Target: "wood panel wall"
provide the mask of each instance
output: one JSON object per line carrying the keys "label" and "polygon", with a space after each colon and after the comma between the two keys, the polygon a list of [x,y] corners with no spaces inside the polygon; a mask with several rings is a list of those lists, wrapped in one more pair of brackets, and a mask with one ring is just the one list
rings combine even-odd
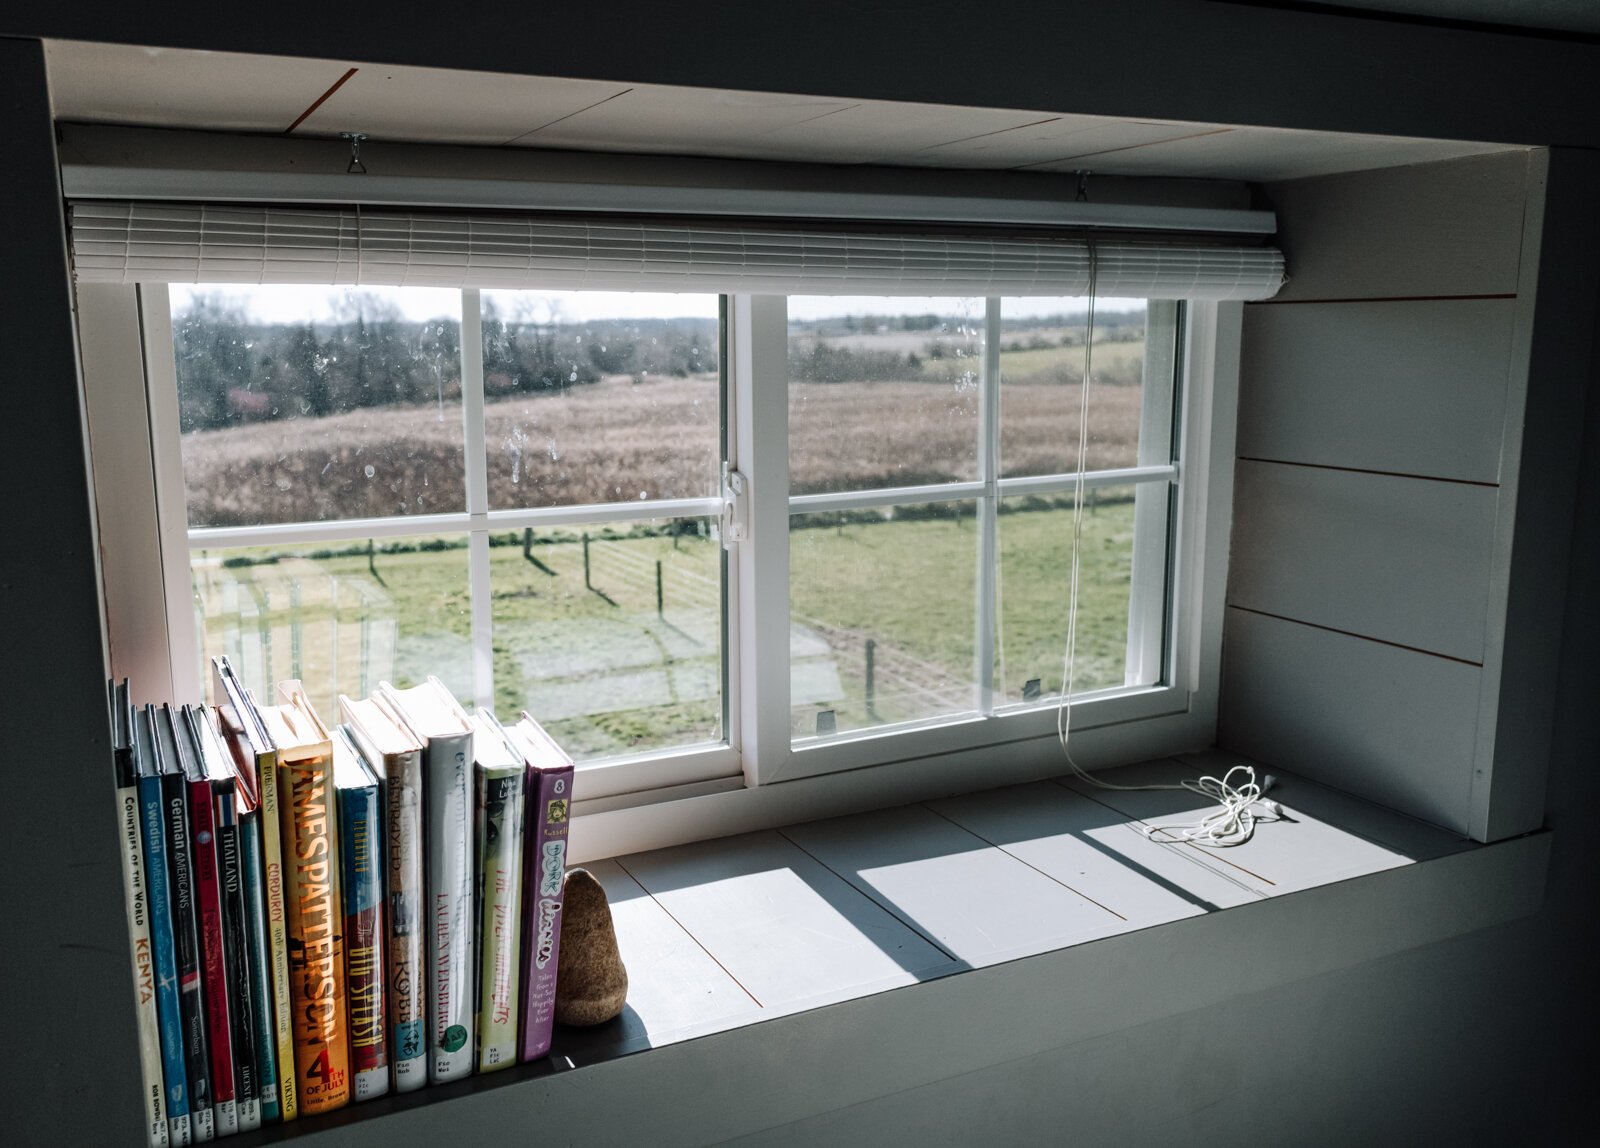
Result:
{"label": "wood panel wall", "polygon": [[1490,832],[1484,771],[1492,770],[1509,567],[1545,185],[1546,154],[1532,152],[1286,182],[1266,189],[1277,210],[1291,281],[1275,300],[1247,307],[1243,324],[1236,485],[1218,743],[1291,768],[1453,830],[1480,837],[1526,831],[1528,817]]}

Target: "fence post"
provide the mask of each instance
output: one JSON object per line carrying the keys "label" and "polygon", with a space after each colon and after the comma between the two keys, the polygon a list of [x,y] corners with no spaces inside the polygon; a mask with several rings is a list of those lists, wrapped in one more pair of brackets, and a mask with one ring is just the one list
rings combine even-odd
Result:
{"label": "fence post", "polygon": [[303,679],[302,664],[301,586],[299,579],[295,578],[290,585],[290,604],[291,616],[290,625],[291,647],[291,676],[297,680]]}
{"label": "fence post", "polygon": [[656,589],[656,600],[658,616],[664,621],[663,560],[657,559],[655,563]]}
{"label": "fence post", "polygon": [[369,571],[375,578],[379,578],[375,567],[375,540],[369,538],[367,550],[367,554],[369,566]]}
{"label": "fence post", "polygon": [[524,535],[522,545],[523,556],[525,560],[531,558],[531,549],[532,545],[533,531],[531,527],[527,527],[524,531]]}
{"label": "fence post", "polygon": [[590,556],[590,537],[585,531],[582,535],[583,569],[586,589],[592,590]]}
{"label": "fence post", "polygon": [[875,709],[875,653],[876,643],[874,638],[867,638],[865,642],[865,706],[868,717],[874,720],[878,719]]}

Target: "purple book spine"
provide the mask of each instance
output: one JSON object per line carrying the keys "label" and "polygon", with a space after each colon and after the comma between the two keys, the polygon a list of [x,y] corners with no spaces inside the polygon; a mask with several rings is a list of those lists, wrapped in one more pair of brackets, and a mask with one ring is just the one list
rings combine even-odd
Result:
{"label": "purple book spine", "polygon": [[529,766],[527,793],[537,795],[537,803],[529,801],[526,825],[522,966],[521,1061],[528,1061],[548,1055],[551,1045],[559,954],[562,897],[573,768],[568,765],[546,769]]}

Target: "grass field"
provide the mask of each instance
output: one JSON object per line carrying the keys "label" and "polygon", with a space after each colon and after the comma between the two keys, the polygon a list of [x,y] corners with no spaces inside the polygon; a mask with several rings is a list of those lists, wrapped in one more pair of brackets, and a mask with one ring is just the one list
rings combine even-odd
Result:
{"label": "grass field", "polygon": [[[590,534],[590,586],[585,586],[582,538],[571,531],[537,537],[526,558],[520,544],[491,548],[496,711],[507,717],[528,708],[579,758],[712,740],[721,736],[720,546],[699,535],[629,537],[625,526]],[[833,709],[839,730],[973,708],[975,531],[969,508],[959,517],[822,525],[792,531],[794,685],[796,734],[814,733],[818,711]],[[365,694],[383,677],[405,685],[433,672],[464,699],[472,697],[471,622],[465,548],[314,558],[307,547],[262,564],[224,564],[224,559],[260,559],[262,550],[196,555],[195,580],[204,612],[205,653],[229,652],[252,684],[299,675],[324,713],[333,714],[336,693]],[[1044,695],[1059,689],[1071,523],[1069,510],[1043,509],[1001,515],[1001,611],[996,685],[1005,700],[1019,700],[1027,679],[1040,677]],[[1079,689],[1122,683],[1133,503],[1103,503],[1085,519],[1084,592],[1080,615]],[[869,637],[875,644],[875,690],[869,710],[863,649]],[[662,611],[656,606],[656,562],[661,563]]]}

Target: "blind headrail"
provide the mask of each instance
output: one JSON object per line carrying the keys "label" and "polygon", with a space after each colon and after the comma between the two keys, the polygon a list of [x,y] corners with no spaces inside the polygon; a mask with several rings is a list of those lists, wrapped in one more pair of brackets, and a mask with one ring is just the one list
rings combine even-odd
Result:
{"label": "blind headrail", "polygon": [[[283,283],[581,290],[842,294],[1074,296],[1088,291],[1091,244],[1081,238],[853,229],[835,225],[739,223],[700,219],[577,218],[537,213],[456,213],[351,207],[323,208],[93,199],[71,203],[70,232],[75,274],[80,282]],[[1097,289],[1102,296],[1236,300],[1269,299],[1284,283],[1283,255],[1276,248],[1120,238],[1093,241]]]}

